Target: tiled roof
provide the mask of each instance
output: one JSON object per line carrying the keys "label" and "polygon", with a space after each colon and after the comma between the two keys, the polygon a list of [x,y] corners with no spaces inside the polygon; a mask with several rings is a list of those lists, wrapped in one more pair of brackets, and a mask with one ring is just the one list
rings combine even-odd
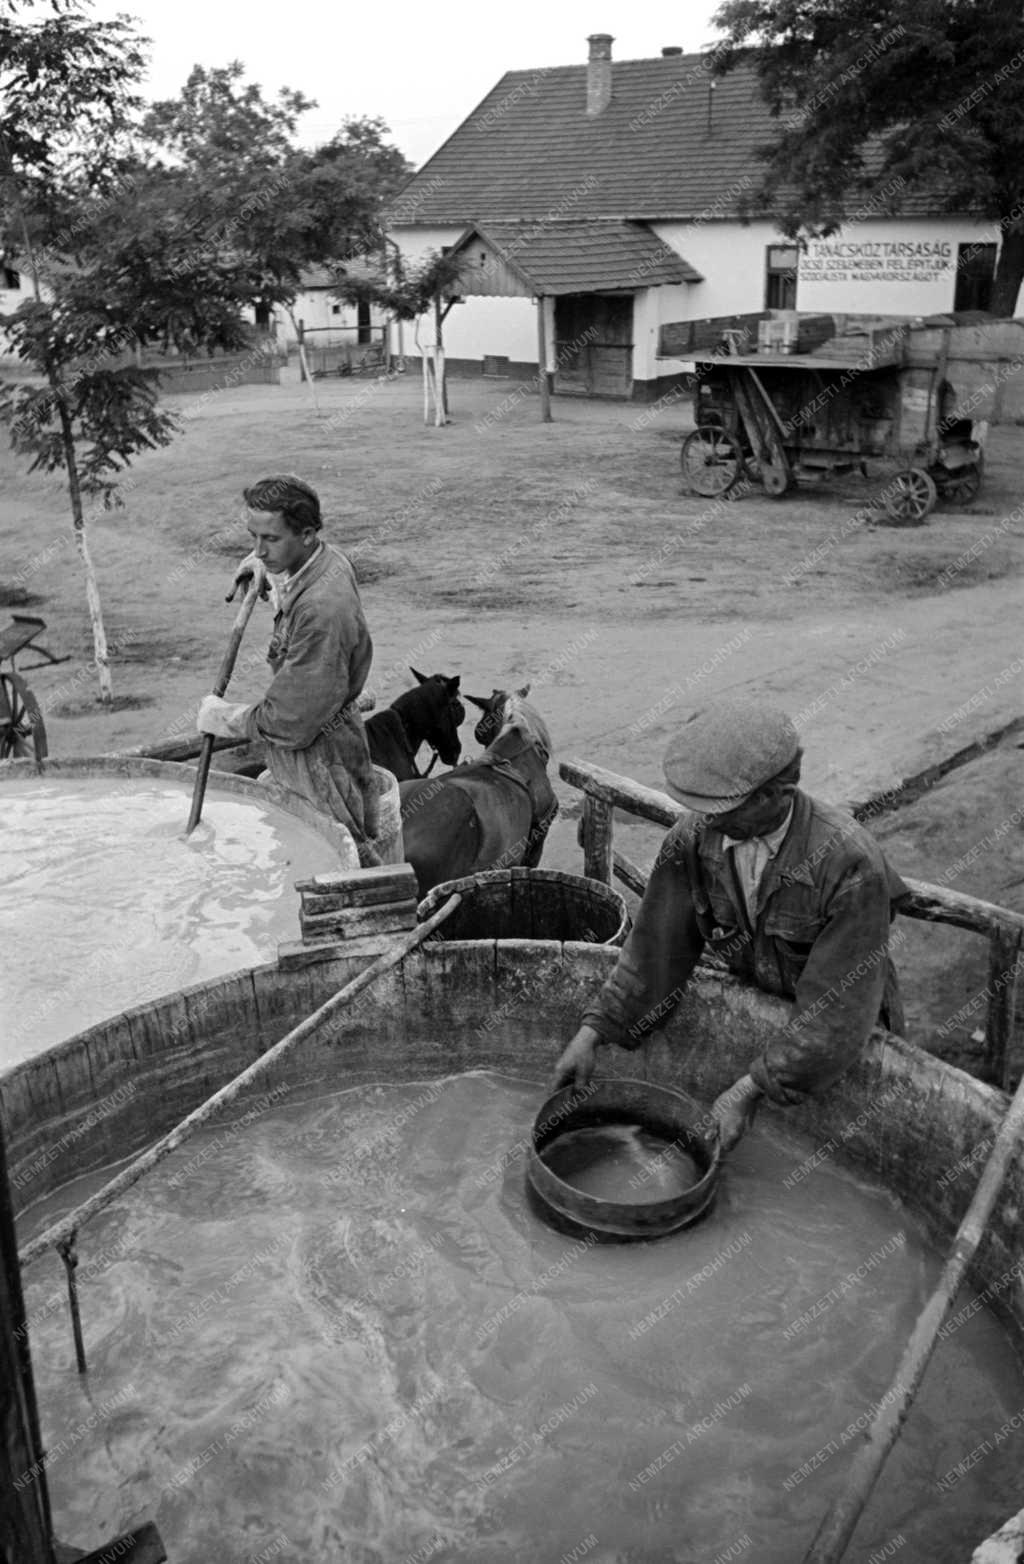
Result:
{"label": "tiled roof", "polygon": [[[542,218],[627,217],[638,219],[736,219],[741,198],[754,190],[758,181],[757,146],[773,139],[776,126],[751,68],[739,67],[711,86],[707,56],[691,54],[612,63],[612,97],[602,114],[587,116],[587,64],[507,73],[402,191],[393,208],[393,225],[479,222],[502,217]],[[936,205],[921,194],[902,203],[902,215],[928,215]]]}
{"label": "tiled roof", "polygon": [[[703,281],[702,275],[643,224],[609,219],[572,222],[491,222],[473,227],[454,248],[469,246],[476,234],[497,252],[533,293],[551,295],[656,286],[660,284]],[[464,291],[472,295],[471,274]]]}
{"label": "tiled roof", "polygon": [[345,276],[360,278],[376,275],[379,267],[370,257],[355,257],[334,266],[315,265],[304,269],[300,276],[300,288],[307,291],[324,288],[330,289],[336,287],[340,277]]}

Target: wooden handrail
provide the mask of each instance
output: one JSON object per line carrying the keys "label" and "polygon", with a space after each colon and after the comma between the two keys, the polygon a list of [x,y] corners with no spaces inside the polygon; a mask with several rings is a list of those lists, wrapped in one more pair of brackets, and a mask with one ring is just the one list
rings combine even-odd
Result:
{"label": "wooden handrail", "polygon": [[658,824],[671,826],[688,812],[667,794],[600,767],[571,758],[559,764],[559,774],[561,778],[590,797],[622,809]]}
{"label": "wooden handrail", "polygon": [[904,881],[911,893],[910,900],[899,907],[901,914],[926,921],[947,923],[987,935],[997,932],[1024,933],[1024,915],[965,893],[956,891],[927,882],[914,880],[904,876]]}

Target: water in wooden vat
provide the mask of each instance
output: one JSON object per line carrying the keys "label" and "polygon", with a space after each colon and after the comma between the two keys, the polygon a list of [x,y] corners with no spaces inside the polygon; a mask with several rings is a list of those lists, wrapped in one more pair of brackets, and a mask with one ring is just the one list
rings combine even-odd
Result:
{"label": "water in wooden vat", "polygon": [[220,794],[211,785],[199,827],[185,838],[191,783],[78,778],[4,782],[0,820],[0,946],[4,951],[0,1070],[123,1009],[205,979],[275,958],[277,942],[298,937],[298,899],[293,880],[334,868],[338,856],[315,830],[276,807]]}
{"label": "water in wooden vat", "polygon": [[[429,1084],[365,1087],[303,1103],[283,1095],[235,1129],[223,1124],[196,1140],[84,1231],[80,1274],[89,1380],[77,1379],[58,1262],[42,1260],[26,1274],[30,1333],[58,1532],[94,1546],[142,1513],[156,1518],[174,1564],[278,1557],[310,1564],[397,1564],[404,1560],[506,1564],[586,1557],[607,1564],[706,1564],[733,1557],[782,1564],[801,1557],[896,1366],[903,1341],[939,1269],[906,1211],[886,1191],[792,1145],[773,1126],[758,1125],[726,1169],[712,1218],[676,1237],[641,1246],[595,1246],[554,1233],[529,1214],[523,1167],[540,1088],[481,1073]],[[1024,1385],[1010,1344],[988,1312],[969,1307],[943,1341],[850,1555],[862,1561],[892,1545],[907,1560],[967,1561],[975,1543],[1018,1505]],[[33,1227],[94,1185],[94,1178],[37,1207],[24,1225]]]}

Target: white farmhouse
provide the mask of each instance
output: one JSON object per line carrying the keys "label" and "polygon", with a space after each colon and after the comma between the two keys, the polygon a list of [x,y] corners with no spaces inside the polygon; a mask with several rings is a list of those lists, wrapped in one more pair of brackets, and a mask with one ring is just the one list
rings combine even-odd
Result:
{"label": "white farmhouse", "polygon": [[[986,307],[999,246],[998,226],[955,215],[936,215],[923,194],[880,189],[833,239],[812,241],[802,255],[768,220],[741,221],[743,202],[755,191],[760,173],[755,148],[772,137],[774,123],[750,69],[714,79],[710,57],[664,48],[660,57],[612,63],[610,35],[595,34],[584,65],[509,72],[406,186],[393,208],[391,236],[411,263],[432,251],[456,250],[465,256],[463,301],[449,312],[444,328],[449,367],[469,373],[535,374],[542,355],[556,391],[650,399],[675,384],[689,362],[658,356],[659,330],[664,323],[774,309],[837,313],[916,315]],[[897,199],[896,215],[885,215],[889,198]]]}

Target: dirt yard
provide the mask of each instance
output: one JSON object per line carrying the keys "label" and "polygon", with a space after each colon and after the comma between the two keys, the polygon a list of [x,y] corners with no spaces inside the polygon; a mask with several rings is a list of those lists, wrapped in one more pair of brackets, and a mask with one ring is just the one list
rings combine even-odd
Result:
{"label": "dirt yard", "polygon": [[[234,612],[224,602],[234,561],[245,552],[241,486],[272,471],[297,471],[321,490],[329,536],[354,557],[377,653],[370,685],[382,706],[412,682],[407,667],[458,674],[473,694],[527,682],[556,739],[557,759],[577,756],[659,787],[666,736],[682,710],[727,692],[761,690],[792,710],[806,738],[806,784],[833,802],[859,803],[1009,727],[1022,717],[1020,619],[1024,508],[1018,511],[1024,430],[993,430],[984,491],[968,513],[937,512],[919,529],[874,524],[864,481],[851,479],[770,502],[757,490],[737,500],[705,501],[681,492],[678,443],[690,426],[688,401],[649,407],[555,399],[553,424],[539,424],[537,399],[510,381],[452,381],[453,424],[441,431],[422,426],[417,375],[389,380],[318,382],[319,412],[297,382],[173,398],[184,426],[173,446],[140,460],[124,480],[125,510],[93,517],[89,527],[111,645],[116,709],[98,709],[83,585],[61,484],[27,475],[6,450],[0,456],[0,602],[43,615],[48,644],[71,661],[30,675],[44,707],[52,754],[77,756],[117,750],[192,730],[197,702],[210,687]],[[953,773],[923,801],[877,826],[899,869],[1021,906],[1020,750],[1007,738],[999,766],[976,786],[973,766]],[[980,985],[973,955],[953,964],[941,939],[943,982],[935,1003],[932,963],[916,953],[913,1010],[919,1042]],[[231,694],[254,698],[264,685],[268,617],[253,621]],[[544,862],[578,869],[578,795],[559,783],[563,812]],[[616,837],[635,859],[651,860],[658,831],[624,822]],[[971,849],[1017,811],[1010,825],[984,849]],[[965,1045],[977,1016],[956,1034]]]}

